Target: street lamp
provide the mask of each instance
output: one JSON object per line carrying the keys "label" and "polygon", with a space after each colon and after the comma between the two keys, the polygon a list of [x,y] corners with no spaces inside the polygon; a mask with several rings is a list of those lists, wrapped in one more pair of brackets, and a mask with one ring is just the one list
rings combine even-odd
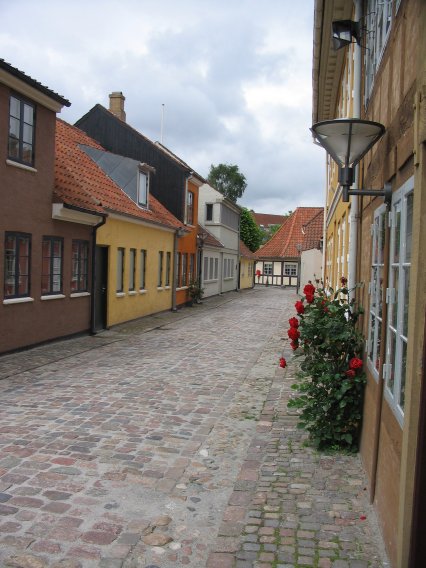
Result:
{"label": "street lamp", "polygon": [[353,169],[365,155],[383,135],[386,127],[379,123],[365,120],[350,118],[337,119],[319,122],[313,125],[311,130],[319,144],[328,152],[339,167],[339,182],[342,187],[342,200],[348,203],[350,195],[383,196],[386,203],[391,202],[391,185],[386,183],[383,190],[364,189],[350,190],[354,180]]}

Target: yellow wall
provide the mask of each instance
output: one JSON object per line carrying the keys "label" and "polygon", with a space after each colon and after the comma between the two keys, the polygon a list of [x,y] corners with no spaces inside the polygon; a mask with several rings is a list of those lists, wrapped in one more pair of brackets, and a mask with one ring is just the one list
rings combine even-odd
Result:
{"label": "yellow wall", "polygon": [[253,281],[254,267],[255,261],[244,257],[240,257],[241,268],[240,271],[240,289],[245,289],[253,287]]}
{"label": "yellow wall", "polygon": [[[107,311],[107,327],[154,313],[172,308],[173,254],[174,232],[131,222],[125,220],[113,219],[109,217],[104,225],[97,230],[97,245],[109,246],[108,259],[108,288]],[[124,270],[124,284],[122,293],[117,293],[117,250],[120,246],[125,249]],[[135,290],[129,291],[130,248],[136,249]],[[141,291],[140,269],[141,257],[140,253],[141,249],[146,250],[145,289]],[[163,276],[163,286],[158,288],[158,281],[159,251],[164,251]],[[170,278],[170,286],[165,286],[166,252],[170,252],[171,263]]]}

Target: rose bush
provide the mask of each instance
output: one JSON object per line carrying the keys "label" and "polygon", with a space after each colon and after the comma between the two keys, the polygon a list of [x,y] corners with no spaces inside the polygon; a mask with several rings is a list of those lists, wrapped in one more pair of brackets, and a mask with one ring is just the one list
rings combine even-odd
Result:
{"label": "rose bush", "polygon": [[290,328],[288,333],[294,353],[301,356],[300,369],[296,382],[292,387],[298,394],[289,401],[289,407],[300,409],[299,426],[306,429],[314,446],[320,449],[329,448],[338,448],[348,450],[357,450],[362,413],[362,405],[363,391],[366,378],[362,368],[363,362],[361,358],[363,339],[355,324],[363,309],[357,309],[354,301],[348,301],[347,279],[343,277],[341,281],[342,287],[335,292],[329,288],[314,287],[310,282],[304,289],[304,298],[294,304],[298,317],[289,319]]}

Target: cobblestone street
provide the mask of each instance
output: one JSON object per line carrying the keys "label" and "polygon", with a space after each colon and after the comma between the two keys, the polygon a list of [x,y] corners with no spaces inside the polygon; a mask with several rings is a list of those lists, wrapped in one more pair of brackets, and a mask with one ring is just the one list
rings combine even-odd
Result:
{"label": "cobblestone street", "polygon": [[[295,292],[267,287],[206,299],[202,305],[157,315],[123,325],[93,337],[79,337],[0,357],[0,566],[20,568],[168,568],[186,566],[193,568],[288,568],[293,567],[360,568],[388,566],[358,456],[324,455],[306,446],[304,432],[296,428],[297,416],[286,408],[295,370],[286,336],[288,318],[294,315]],[[290,363],[284,371],[277,366],[282,350]]]}

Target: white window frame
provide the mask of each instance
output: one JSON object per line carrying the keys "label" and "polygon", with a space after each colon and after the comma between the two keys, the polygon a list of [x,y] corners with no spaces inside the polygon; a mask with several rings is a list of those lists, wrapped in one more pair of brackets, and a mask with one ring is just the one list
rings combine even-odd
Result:
{"label": "white window frame", "polygon": [[[413,200],[414,182],[414,176],[392,195],[392,203],[389,275],[389,287],[387,291],[388,308],[387,327],[386,355],[384,372],[385,386],[385,397],[402,428],[404,420],[404,402],[406,363],[403,356],[404,347],[407,354],[408,336],[409,279],[411,264],[411,258],[407,259],[407,225],[408,199]],[[399,256],[396,261],[394,256],[395,246],[399,237]],[[392,347],[392,336],[396,343]],[[400,213],[400,225],[398,221],[398,213]],[[412,216],[411,218],[411,236],[412,234]],[[411,215],[413,212],[411,200]],[[408,283],[405,277],[408,273]]]}
{"label": "white window frame", "polygon": [[284,276],[289,277],[297,277],[298,272],[297,268],[298,264],[294,262],[292,263],[288,262],[284,262]]}
{"label": "white window frame", "polygon": [[271,262],[264,262],[263,267],[263,272],[264,276],[273,276],[273,263]]}
{"label": "white window frame", "polygon": [[387,222],[386,205],[383,204],[375,210],[373,218],[373,224],[371,229],[372,239],[371,274],[369,286],[369,315],[368,334],[366,343],[367,361],[367,365],[373,377],[377,381],[379,377],[380,359],[380,344],[381,330],[383,322],[382,313],[382,307],[383,291],[381,287],[381,280],[383,280],[384,268],[384,236]]}
{"label": "white window frame", "polygon": [[149,173],[139,170],[138,180],[137,195],[137,202],[140,207],[147,208],[148,206],[149,182]]}

